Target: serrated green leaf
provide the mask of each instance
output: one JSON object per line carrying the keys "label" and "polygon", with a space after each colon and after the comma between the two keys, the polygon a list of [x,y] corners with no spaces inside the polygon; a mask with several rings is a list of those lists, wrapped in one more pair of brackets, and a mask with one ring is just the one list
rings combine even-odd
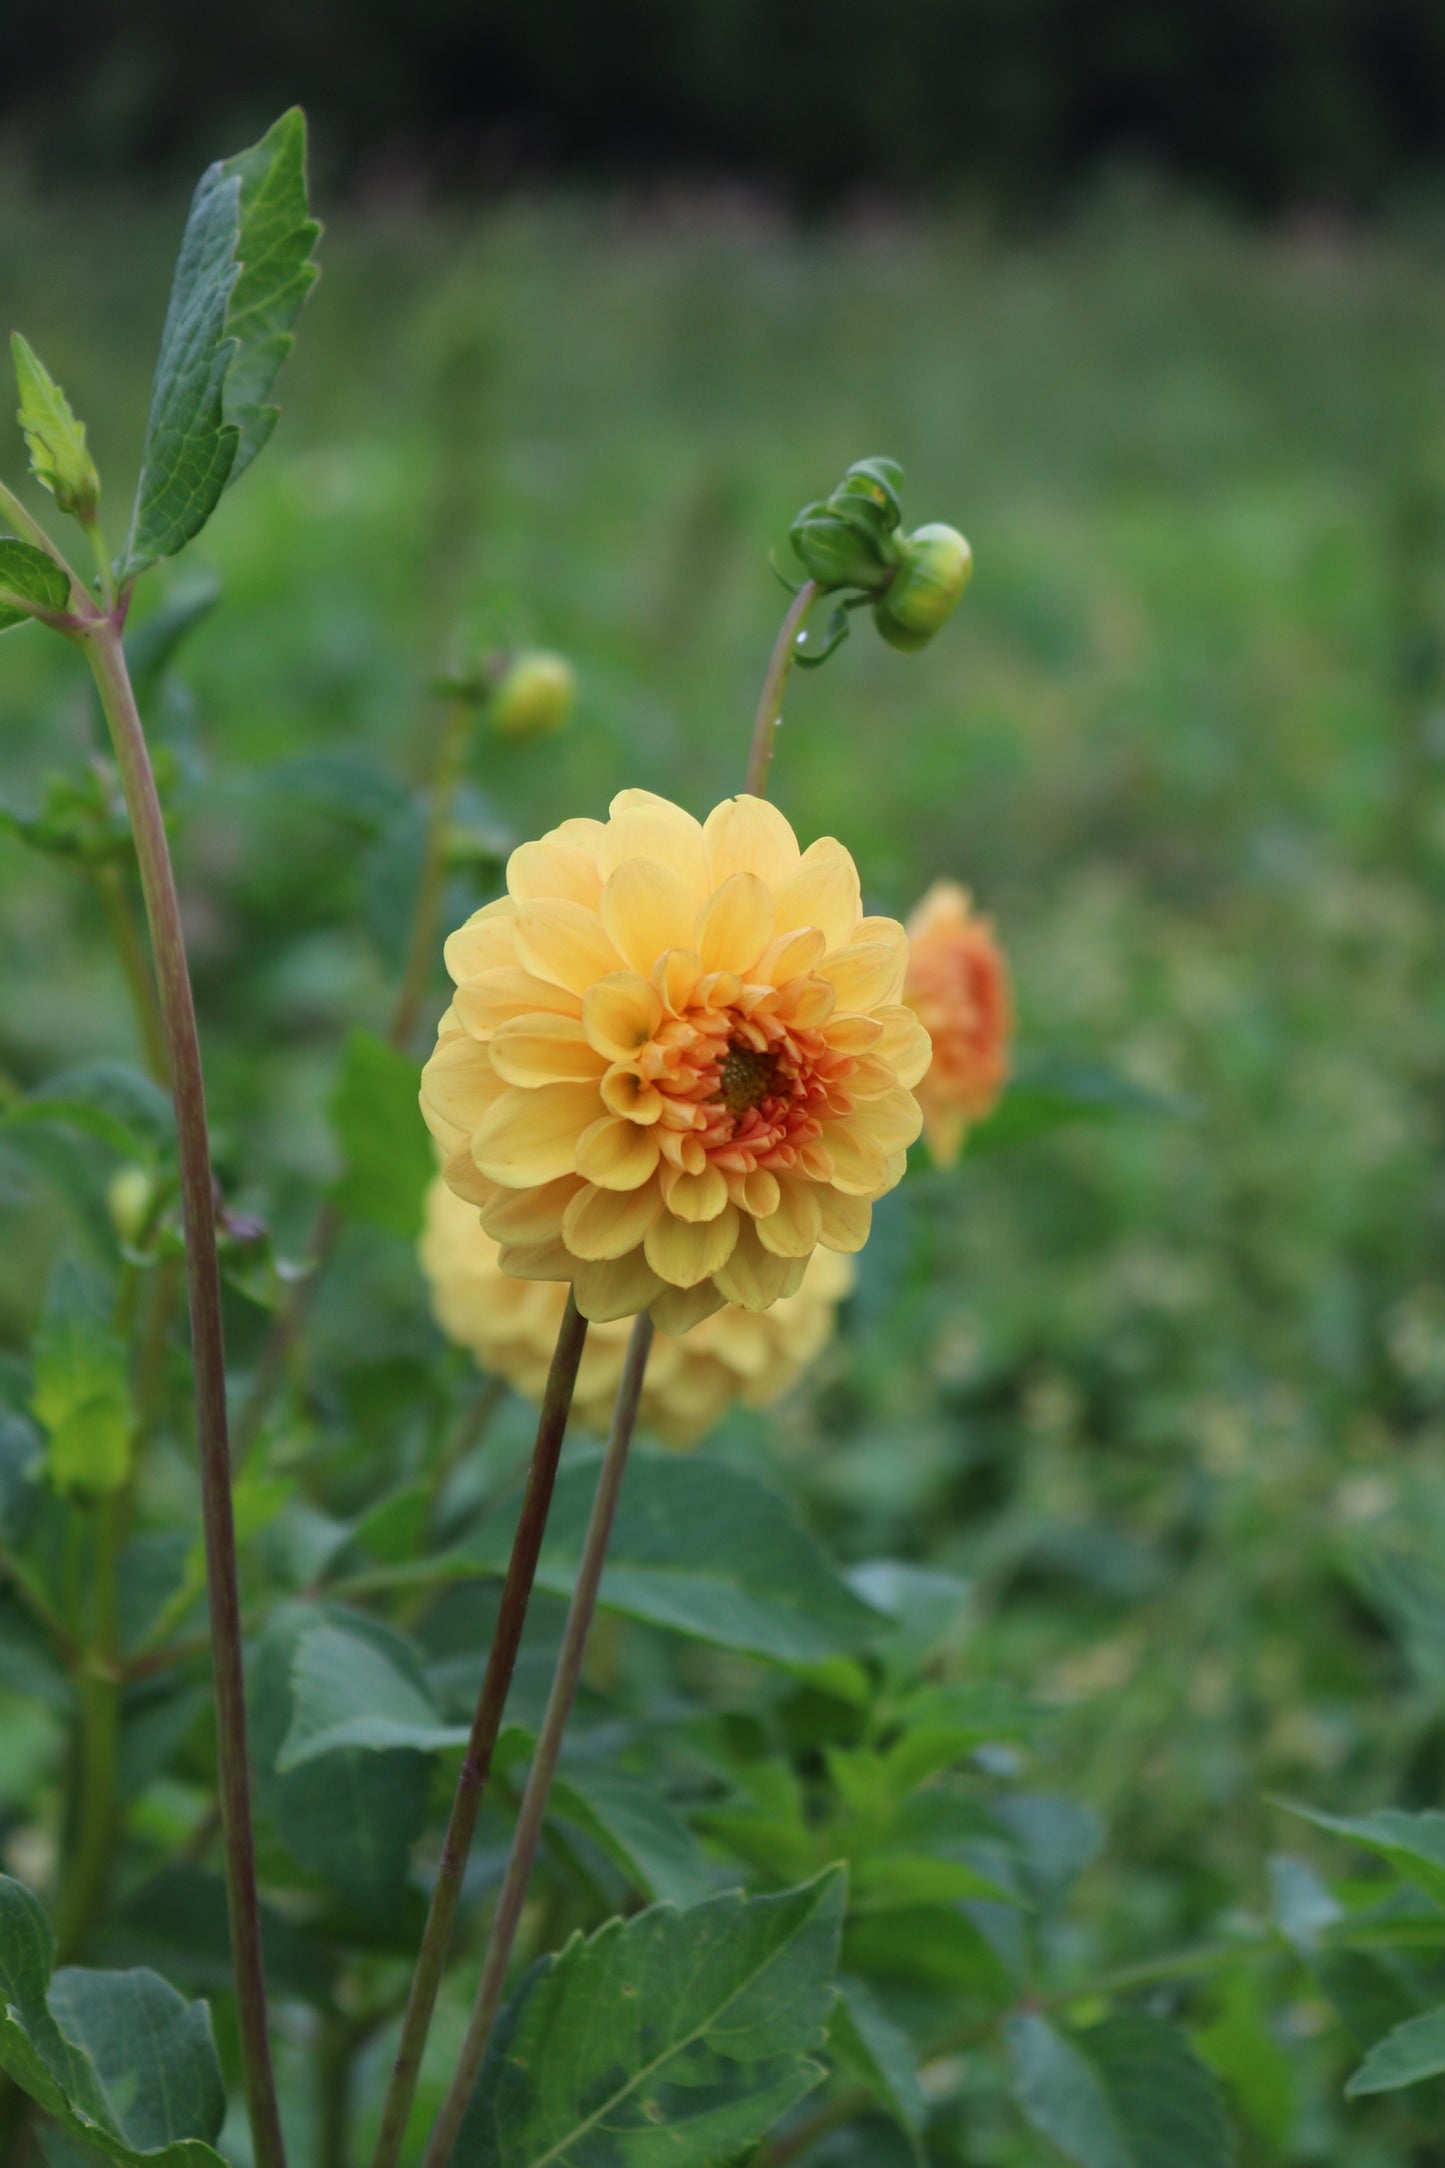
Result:
{"label": "serrated green leaf", "polygon": [[47,552],[30,543],[10,536],[0,536],[0,632],[31,621],[32,612],[18,605],[28,602],[48,611],[68,610],[71,584],[62,569]]}
{"label": "serrated green leaf", "polygon": [[565,1762],[554,1783],[548,1808],[551,1814],[588,1836],[646,1897],[685,1906],[704,1900],[716,1882],[703,1854],[686,1823],[658,1796],[655,1788],[615,1770],[573,1760]]}
{"label": "serrated green leaf", "polygon": [[57,1490],[105,1494],[121,1487],[129,1473],[134,1422],[126,1352],[83,1272],[69,1259],[60,1259],[54,1271],[34,1348],[31,1408],[47,1434],[46,1461],[49,1477]]}
{"label": "serrated green leaf", "polygon": [[1349,2097],[1393,2091],[1445,2074],[1445,2006],[1440,2006],[1404,2022],[1376,2043],[1344,2088]]}
{"label": "serrated green leaf", "polygon": [[1402,1876],[1424,1892],[1436,1904],[1445,1909],[1445,1814],[1435,1809],[1417,1813],[1382,1808],[1363,1818],[1341,1817],[1290,1802],[1280,1801],[1281,1806],[1321,1828],[1343,1836],[1388,1860]]}
{"label": "serrated green leaf", "polygon": [[844,1979],[830,2026],[827,2044],[841,2067],[867,2087],[879,2105],[908,2136],[915,2161],[924,2161],[919,2136],[927,2117],[927,2103],[918,2077],[917,2060],[906,2034],[890,2017],[867,1984],[855,1979]]}
{"label": "serrated green leaf", "polygon": [[85,430],[74,414],[64,394],[22,335],[15,331],[10,342],[19,398],[18,416],[36,478],[54,496],[59,509],[86,524],[94,518],[100,495],[100,478],[86,446]]}
{"label": "serrated green leaf", "polygon": [[1006,2029],[1018,2103],[1028,2122],[1078,2168],[1230,2168],[1237,2155],[1217,2082],[1177,2028],[1151,2017],[1122,2015],[1084,2032],[1066,2034],[1040,2015],[1011,2018]]}
{"label": "serrated green leaf", "polygon": [[40,1905],[20,1883],[0,1875],[0,2066],[73,2136],[112,2159],[149,2168],[224,2168],[212,2144],[225,2114],[225,2091],[205,2006],[186,2001],[153,1971],[92,1972],[70,1967],[51,1977],[55,1944]]}
{"label": "serrated green leaf", "polygon": [[306,196],[304,115],[292,108],[253,148],[210,166],[197,187],[180,248],[158,361],[129,541],[117,573],[123,580],[180,551],[203,527],[229,483],[238,478],[273,431],[278,412],[266,401],[293,339],[293,324],[317,273],[308,258],[320,229],[310,216]]}
{"label": "serrated green leaf", "polygon": [[[603,1607],[721,1646],[786,1664],[809,1664],[869,1642],[881,1630],[878,1615],[849,1589],[784,1500],[750,1475],[704,1457],[638,1453],[628,1471],[599,1597]],[[596,1461],[565,1467],[558,1479],[536,1584],[551,1593],[569,1595],[596,1484]],[[504,1571],[512,1534],[499,1520],[484,1527],[465,1555],[486,1570]]]}
{"label": "serrated green leaf", "polygon": [[624,2168],[709,2168],[762,2138],[824,2075],[811,2054],[821,2045],[834,1994],[833,1981],[845,1890],[841,1872],[833,1870],[800,1889],[769,1897],[724,1896],[682,1912],[663,1906],[608,1925],[536,1966],[502,2015],[455,2150],[457,2168]]}

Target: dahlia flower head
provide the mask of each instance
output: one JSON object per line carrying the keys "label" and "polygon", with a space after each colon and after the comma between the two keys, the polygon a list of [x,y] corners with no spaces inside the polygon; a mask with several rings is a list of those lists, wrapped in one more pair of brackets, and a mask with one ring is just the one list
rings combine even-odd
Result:
{"label": "dahlia flower head", "polygon": [[975,913],[968,890],[952,881],[935,882],[907,920],[910,954],[904,994],[931,1038],[932,1062],[917,1088],[928,1146],[938,1164],[949,1165],[957,1158],[969,1128],[987,1116],[995,1107],[1009,1075],[1013,1021],[1012,999],[1006,962],[990,920]]}
{"label": "dahlia flower head", "polygon": [[[833,1334],[838,1306],[850,1290],[855,1276],[851,1260],[820,1247],[807,1262],[798,1291],[759,1314],[726,1306],[679,1337],[657,1334],[649,1358],[640,1410],[642,1424],[675,1447],[695,1444],[737,1402],[760,1409],[784,1395],[814,1361]],[[450,1339],[471,1351],[481,1368],[535,1402],[541,1401],[566,1298],[565,1286],[512,1279],[501,1269],[499,1247],[481,1227],[477,1213],[438,1177],[429,1188],[419,1252],[437,1322]],[[593,1325],[585,1343],[572,1404],[578,1419],[595,1430],[607,1429],[631,1330],[626,1321]]]}
{"label": "dahlia flower head", "polygon": [[654,793],[629,789],[613,799],[608,820],[572,819],[511,854],[505,895],[478,911],[445,944],[455,994],[422,1077],[422,1110],[442,1151],[445,1182],[478,1210],[509,1277],[571,1282],[581,1314],[599,1323],[648,1311],[660,1332],[678,1336],[728,1303],[756,1313],[797,1292],[814,1248],[856,1252],[869,1236],[872,1202],[898,1182],[923,1118],[913,1090],[930,1063],[929,1037],[902,997],[908,938],[895,920],[863,915],[855,863],[840,842],[825,837],[804,850],[777,809],[749,795],[723,801],[704,823]]}

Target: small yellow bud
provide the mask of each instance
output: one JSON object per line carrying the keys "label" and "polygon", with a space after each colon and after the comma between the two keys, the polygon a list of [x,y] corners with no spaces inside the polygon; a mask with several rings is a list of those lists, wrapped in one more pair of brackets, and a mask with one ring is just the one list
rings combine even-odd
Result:
{"label": "small yellow bud", "polygon": [[155,1198],[155,1187],[151,1175],[139,1165],[131,1164],[118,1169],[107,1184],[106,1201],[112,1224],[122,1244],[133,1248],[144,1234]]}
{"label": "small yellow bud", "polygon": [[918,528],[902,545],[902,559],[897,575],[872,609],[876,626],[885,641],[904,652],[918,650],[935,635],[955,609],[968,584],[972,570],[972,550],[963,536],[947,524],[935,523]]}
{"label": "small yellow bud", "polygon": [[543,651],[523,651],[513,658],[494,688],[491,701],[491,717],[495,729],[514,738],[549,735],[567,726],[576,697],[576,676],[570,664],[561,655]]}

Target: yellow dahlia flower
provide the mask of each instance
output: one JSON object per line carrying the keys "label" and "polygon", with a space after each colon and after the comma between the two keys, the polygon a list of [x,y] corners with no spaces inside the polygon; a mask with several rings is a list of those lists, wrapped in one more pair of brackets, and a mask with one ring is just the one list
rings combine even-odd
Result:
{"label": "yellow dahlia flower", "polygon": [[511,854],[506,895],[476,913],[445,945],[456,994],[422,1078],[422,1109],[443,1151],[445,1181],[478,1209],[511,1277],[572,1281],[582,1314],[598,1322],[649,1311],[660,1331],[678,1335],[728,1302],[756,1312],[797,1291],[815,1246],[855,1252],[868,1236],[872,1201],[898,1182],[922,1118],[911,1088],[929,1065],[928,1037],[900,997],[909,948],[901,925],[863,914],[853,859],[830,837],[801,852],[789,823],[767,802],[744,796],[722,802],[705,824],[649,791],[627,790],[613,800],[608,821],[574,819]]}
{"label": "yellow dahlia flower", "polygon": [[955,882],[939,881],[930,888],[908,919],[910,954],[903,999],[914,1009],[931,1038],[934,1058],[917,1088],[929,1149],[941,1165],[956,1160],[968,1127],[984,1118],[995,1107],[1009,1073],[1013,1015],[1006,961],[990,921],[974,913],[969,892]]}
{"label": "yellow dahlia flower", "polygon": [[[641,1406],[641,1422],[674,1444],[689,1445],[706,1433],[735,1401],[762,1408],[786,1393],[821,1350],[833,1332],[837,1306],[852,1286],[854,1271],[849,1259],[820,1248],[807,1263],[799,1290],[760,1315],[727,1306],[677,1339],[660,1333],[653,1342]],[[429,1188],[420,1253],[438,1323],[449,1338],[471,1350],[481,1367],[536,1402],[541,1399],[565,1300],[563,1285],[512,1279],[501,1268],[498,1245],[482,1229],[476,1209],[463,1201],[438,1177]],[[592,1326],[585,1345],[574,1398],[575,1413],[597,1431],[607,1428],[631,1330],[626,1321]]]}

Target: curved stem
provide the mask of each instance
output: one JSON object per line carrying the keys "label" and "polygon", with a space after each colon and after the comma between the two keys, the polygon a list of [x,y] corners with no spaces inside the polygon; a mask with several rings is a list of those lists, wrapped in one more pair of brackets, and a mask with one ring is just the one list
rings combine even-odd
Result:
{"label": "curved stem", "polygon": [[247,1760],[243,1657],[228,1440],[220,1279],[216,1242],[214,1190],[199,1043],[176,886],[149,753],[126,666],[118,618],[108,616],[80,636],[107,717],[131,819],[150,932],[176,1119],[195,1385],[198,1455],[209,1600],[220,1806],[224,1836],[230,1931],[244,2078],[257,2168],[284,2168],[285,2155],[270,2054]]}
{"label": "curved stem", "polygon": [[480,1983],[457,2068],[422,2159],[422,2168],[446,2168],[483,2065],[523,1907],[567,1723],[576,1694],[640,1400],[654,1328],[645,1313],[634,1322],[548,1703],[537,1741],[485,1955]]}
{"label": "curved stem", "polygon": [[749,795],[765,798],[784,694],[807,614],[822,590],[810,579],[798,591],[782,622],[766,672],[757,710],[744,787]]}
{"label": "curved stem", "polygon": [[516,1661],[535,1576],[587,1327],[570,1292],[559,1330],[542,1405],[530,1471],[507,1572],[489,1656],[456,1789],[373,2156],[373,2168],[393,2168],[400,2154],[462,1890],[462,1883]]}

